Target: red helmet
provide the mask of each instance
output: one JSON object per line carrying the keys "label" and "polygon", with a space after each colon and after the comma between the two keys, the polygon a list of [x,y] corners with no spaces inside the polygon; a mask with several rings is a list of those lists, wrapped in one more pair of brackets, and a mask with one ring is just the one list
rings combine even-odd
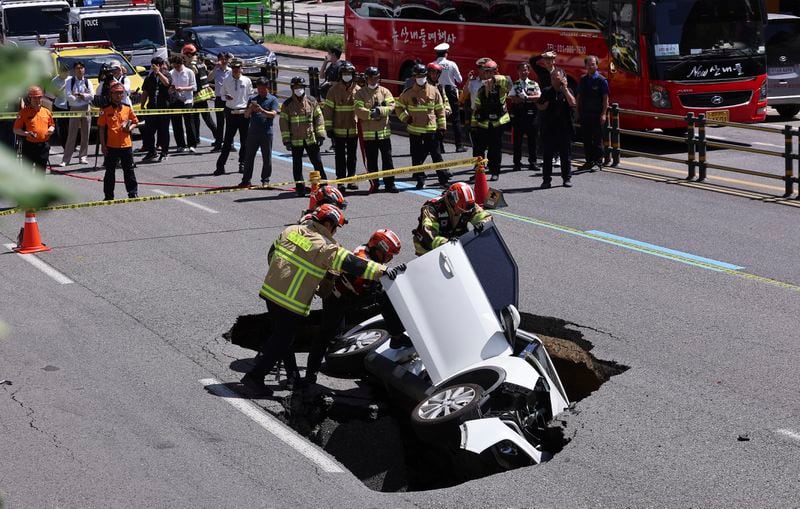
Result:
{"label": "red helmet", "polygon": [[482,69],[485,71],[492,71],[496,72],[498,69],[498,65],[495,61],[491,60],[489,60],[483,63]]}
{"label": "red helmet", "polygon": [[323,204],[315,209],[312,214],[313,215],[313,219],[321,223],[328,221],[334,222],[339,227],[343,226],[347,222],[344,215],[343,211],[335,205],[327,204]]}
{"label": "red helmet", "polygon": [[473,188],[468,184],[463,182],[459,182],[451,185],[445,193],[445,198],[456,212],[462,213],[467,212],[472,210],[475,204],[475,198]]}
{"label": "red helmet", "polygon": [[185,44],[182,48],[181,53],[185,55],[186,54],[192,54],[197,53],[197,49],[195,45],[191,44]]}
{"label": "red helmet", "polygon": [[378,254],[375,260],[381,263],[385,263],[389,261],[400,252],[401,244],[399,237],[391,230],[387,229],[381,229],[374,232],[366,245],[373,254]]}
{"label": "red helmet", "polygon": [[311,198],[316,207],[318,207],[324,204],[332,204],[343,210],[347,208],[347,203],[342,193],[335,186],[329,185],[324,185],[317,188],[312,194]]}
{"label": "red helmet", "polygon": [[427,64],[427,68],[428,72],[433,71],[437,72],[441,72],[443,71],[443,67],[439,64],[435,62],[432,62]]}

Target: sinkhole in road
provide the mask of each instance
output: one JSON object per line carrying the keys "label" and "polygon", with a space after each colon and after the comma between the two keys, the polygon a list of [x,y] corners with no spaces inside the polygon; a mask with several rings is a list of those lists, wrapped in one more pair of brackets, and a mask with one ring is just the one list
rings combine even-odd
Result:
{"label": "sinkhole in road", "polygon": [[[386,390],[379,381],[363,374],[348,377],[346,388],[329,389],[342,386],[342,376],[327,373],[324,366],[318,385],[296,389],[280,401],[285,411],[278,416],[299,433],[323,448],[371,489],[384,492],[415,491],[444,488],[522,465],[499,465],[495,458],[487,454],[477,455],[460,449],[456,443],[433,444],[420,440],[412,428],[409,416],[414,403]],[[584,338],[579,326],[558,318],[521,313],[520,329],[537,334],[545,345],[571,402],[576,403],[588,397],[610,378],[627,370],[627,366],[596,358],[589,352],[594,346]],[[242,316],[226,336],[232,343],[256,350],[260,339],[269,326],[268,314]],[[556,456],[570,440],[581,439],[574,429],[568,438],[562,414],[552,420],[543,434],[543,449]],[[309,339],[318,331],[319,312],[312,312],[310,320],[299,332],[294,348],[298,352],[307,351]]]}

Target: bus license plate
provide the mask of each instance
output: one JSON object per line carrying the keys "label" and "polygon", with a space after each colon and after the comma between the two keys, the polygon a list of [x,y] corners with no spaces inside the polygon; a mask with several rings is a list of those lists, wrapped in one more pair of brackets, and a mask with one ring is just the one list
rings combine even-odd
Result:
{"label": "bus license plate", "polygon": [[243,67],[241,71],[245,74],[255,74],[260,73],[261,69],[258,67]]}
{"label": "bus license plate", "polygon": [[729,122],[729,110],[715,110],[713,111],[709,111],[705,112],[705,116],[707,121],[712,121]]}

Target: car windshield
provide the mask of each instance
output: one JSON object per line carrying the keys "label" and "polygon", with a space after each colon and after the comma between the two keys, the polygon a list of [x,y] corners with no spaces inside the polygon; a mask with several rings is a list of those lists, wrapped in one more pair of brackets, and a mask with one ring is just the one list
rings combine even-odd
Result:
{"label": "car windshield", "polygon": [[769,21],[766,31],[767,60],[769,67],[788,67],[800,62],[800,19],[787,19],[785,20],[773,20]]}
{"label": "car windshield", "polygon": [[222,30],[218,31],[210,31],[198,32],[197,34],[201,46],[205,48],[225,47],[229,46],[250,45],[256,45],[255,41],[241,30]]}
{"label": "car windshield", "polygon": [[57,58],[57,67],[66,66],[69,70],[73,69],[73,64],[77,61],[83,62],[86,68],[86,76],[93,79],[97,77],[99,73],[101,64],[108,64],[112,61],[116,61],[120,63],[125,73],[130,76],[136,73],[129,63],[119,56],[111,54],[104,54],[102,55],[61,56]]}
{"label": "car windshield", "polygon": [[45,6],[7,7],[4,11],[6,32],[8,36],[56,34],[54,33],[66,32],[68,24],[68,7],[52,6]]}
{"label": "car windshield", "polygon": [[108,40],[112,41],[116,49],[126,51],[150,48],[161,47],[165,46],[165,40],[163,24],[160,17],[156,14],[143,14],[132,16],[104,16],[82,19],[83,40],[93,41],[98,40]]}
{"label": "car windshield", "polygon": [[663,59],[708,55],[755,55],[763,45],[763,19],[758,0],[649,0],[647,14],[651,28],[651,34],[654,53],[656,58]]}

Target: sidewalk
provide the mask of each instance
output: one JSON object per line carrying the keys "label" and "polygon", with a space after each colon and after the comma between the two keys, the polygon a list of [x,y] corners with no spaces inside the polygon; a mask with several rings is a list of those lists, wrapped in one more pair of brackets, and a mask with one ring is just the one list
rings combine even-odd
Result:
{"label": "sidewalk", "polygon": [[264,45],[274,52],[279,56],[302,58],[323,61],[326,54],[326,51],[309,48],[273,43],[265,43]]}

